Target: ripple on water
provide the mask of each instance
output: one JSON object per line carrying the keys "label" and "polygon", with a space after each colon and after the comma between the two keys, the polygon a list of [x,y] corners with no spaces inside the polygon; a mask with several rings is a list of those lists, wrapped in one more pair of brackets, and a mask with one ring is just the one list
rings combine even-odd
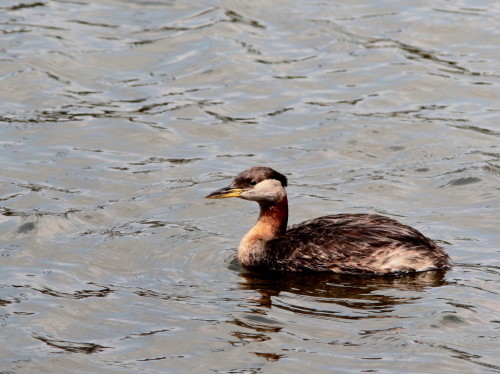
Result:
{"label": "ripple on water", "polygon": [[[0,180],[0,323],[4,344],[0,362],[5,372],[52,372],[61,368],[74,372],[197,373],[202,368],[217,373],[301,372],[441,372],[468,373],[500,371],[498,359],[498,155],[498,9],[481,0],[440,3],[430,5],[379,1],[306,3],[276,1],[247,4],[204,2],[7,2],[0,13],[0,33],[5,46],[0,67],[0,157],[3,165]],[[206,193],[248,166],[267,164],[287,174],[290,180],[291,223],[333,212],[382,212],[419,228],[444,245],[457,265],[450,271],[391,277],[265,274],[247,272],[233,258],[240,238],[256,218],[257,207],[241,201],[223,201],[218,206],[202,199]]]}

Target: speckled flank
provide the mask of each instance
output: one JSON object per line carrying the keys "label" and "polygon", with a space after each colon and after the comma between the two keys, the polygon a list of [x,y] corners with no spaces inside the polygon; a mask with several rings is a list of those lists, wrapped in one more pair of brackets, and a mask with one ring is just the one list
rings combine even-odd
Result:
{"label": "speckled flank", "polygon": [[286,234],[267,243],[268,251],[268,257],[263,259],[263,266],[271,267],[277,270],[304,271],[330,271],[344,273],[386,273],[422,271],[447,267],[450,259],[443,249],[416,230],[387,217],[371,214],[340,214],[322,217],[290,227]]}

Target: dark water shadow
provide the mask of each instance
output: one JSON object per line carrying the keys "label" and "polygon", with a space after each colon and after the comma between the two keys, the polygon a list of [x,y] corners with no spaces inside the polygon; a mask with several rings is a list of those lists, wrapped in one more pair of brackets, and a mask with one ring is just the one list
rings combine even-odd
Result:
{"label": "dark water shadow", "polygon": [[104,346],[93,343],[85,342],[79,342],[63,340],[55,338],[51,336],[44,336],[40,334],[35,333],[32,337],[45,343],[49,347],[57,349],[56,353],[78,353],[91,354],[101,352],[109,347]]}
{"label": "dark water shadow", "polygon": [[[242,290],[256,291],[257,297],[250,296],[245,303],[248,308],[247,313],[234,313],[228,322],[236,327],[231,333],[234,339],[231,343],[237,345],[272,340],[274,335],[283,331],[307,342],[313,341],[332,345],[357,346],[363,343],[343,339],[315,337],[293,329],[295,323],[302,324],[306,323],[302,317],[335,321],[336,329],[346,332],[350,326],[354,326],[366,319],[378,319],[373,326],[383,326],[378,328],[356,332],[356,336],[384,331],[388,333],[396,332],[401,329],[399,322],[392,327],[379,321],[387,318],[398,319],[413,318],[407,314],[399,315],[397,305],[420,303],[424,298],[428,289],[447,285],[446,271],[432,271],[420,273],[386,276],[346,275],[323,273],[273,273],[252,272],[240,267],[238,273],[241,278],[239,286]],[[274,351],[270,352],[251,352],[270,361],[278,361],[283,357]],[[229,267],[233,270],[237,270],[237,266],[234,262]],[[286,313],[272,313],[271,310],[279,310]]]}
{"label": "dark water shadow", "polygon": [[[316,303],[334,304],[353,311],[372,311],[374,317],[379,317],[378,313],[391,311],[395,305],[414,302],[422,297],[426,289],[433,287],[440,287],[448,284],[445,278],[446,271],[432,271],[399,275],[384,276],[368,275],[347,275],[324,273],[303,274],[297,273],[269,273],[244,271],[239,274],[243,280],[240,284],[241,289],[257,291],[260,295],[258,302],[261,306],[269,308],[278,306],[273,302],[273,298],[283,293],[295,294],[299,297],[307,296]],[[355,313],[341,313],[325,310],[309,309],[280,303],[279,307],[302,313],[320,316],[332,316],[351,319],[370,317],[365,314],[361,317]]]}

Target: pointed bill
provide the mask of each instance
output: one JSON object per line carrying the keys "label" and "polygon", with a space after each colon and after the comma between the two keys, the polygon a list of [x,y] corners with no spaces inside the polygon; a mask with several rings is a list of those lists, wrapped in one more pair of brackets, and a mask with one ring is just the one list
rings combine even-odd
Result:
{"label": "pointed bill", "polygon": [[246,189],[235,188],[229,187],[224,187],[209,194],[209,195],[205,196],[205,198],[213,199],[217,199],[235,197],[239,197]]}

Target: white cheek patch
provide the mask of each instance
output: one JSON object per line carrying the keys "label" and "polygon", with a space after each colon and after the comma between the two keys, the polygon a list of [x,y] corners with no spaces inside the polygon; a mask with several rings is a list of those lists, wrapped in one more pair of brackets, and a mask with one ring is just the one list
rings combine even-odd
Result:
{"label": "white cheek patch", "polygon": [[251,189],[242,193],[240,196],[245,199],[255,201],[278,201],[282,199],[285,195],[285,191],[280,181],[273,179],[267,179],[257,184]]}

